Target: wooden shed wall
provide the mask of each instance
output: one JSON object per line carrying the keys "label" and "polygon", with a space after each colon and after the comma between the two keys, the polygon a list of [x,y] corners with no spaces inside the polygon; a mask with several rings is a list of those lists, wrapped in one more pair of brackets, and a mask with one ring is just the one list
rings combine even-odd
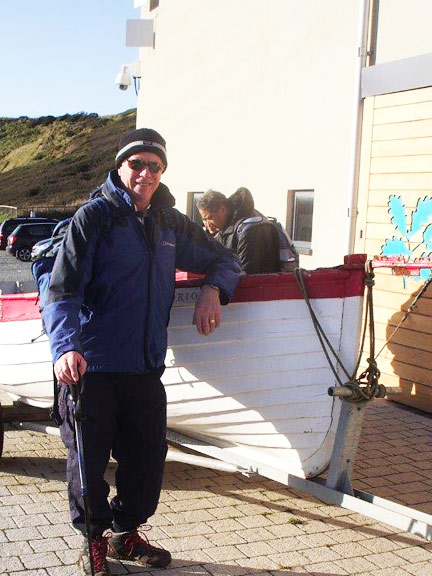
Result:
{"label": "wooden shed wall", "polygon": [[[418,202],[432,197],[432,87],[373,97],[365,102],[359,189],[358,220],[356,231],[356,252],[365,252],[370,257],[382,254],[386,241],[398,238],[414,258],[425,252],[432,252],[432,246],[424,242],[423,234],[428,226],[432,226],[432,209],[418,231],[409,238],[413,215],[419,210]],[[432,283],[397,331],[393,334],[415,296],[425,283],[411,278],[392,275],[389,270],[376,272],[374,299],[377,353],[384,347],[378,358],[378,365],[382,373],[381,380],[383,384],[402,387],[403,393],[398,401],[432,413]],[[399,196],[401,203],[405,208],[407,227],[405,235],[395,226],[394,213],[390,209],[389,201],[391,196]]]}

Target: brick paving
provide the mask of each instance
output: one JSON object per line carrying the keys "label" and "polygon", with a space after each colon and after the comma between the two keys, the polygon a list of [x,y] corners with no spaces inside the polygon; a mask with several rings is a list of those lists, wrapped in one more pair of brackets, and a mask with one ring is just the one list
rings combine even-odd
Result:
{"label": "brick paving", "polygon": [[[152,519],[151,538],[172,551],[173,563],[167,570],[145,570],[129,563],[109,562],[113,574],[184,576],[293,576],[297,575],[330,576],[342,575],[371,576],[432,576],[432,543],[410,535],[345,509],[330,505],[260,477],[248,478],[178,463],[168,462],[166,470],[163,493],[157,513]],[[5,576],[67,576],[76,574],[75,565],[81,538],[70,528],[65,479],[65,450],[58,438],[20,430],[7,429],[4,454],[0,464],[0,575]],[[368,408],[354,473],[354,486],[432,514],[432,484],[430,480],[432,465],[432,417],[387,401],[376,401]],[[114,465],[110,465],[107,479],[112,483]]]}

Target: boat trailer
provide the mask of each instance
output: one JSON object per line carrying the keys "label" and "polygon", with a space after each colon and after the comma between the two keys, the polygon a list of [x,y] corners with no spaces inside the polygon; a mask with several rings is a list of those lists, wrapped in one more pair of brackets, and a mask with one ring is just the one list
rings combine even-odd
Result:
{"label": "boat trailer", "polygon": [[[351,477],[367,403],[356,404],[346,400],[347,396],[343,396],[345,390],[342,394],[338,394],[342,403],[335,443],[326,479],[319,477],[311,479],[304,478],[291,474],[286,474],[275,470],[273,474],[267,468],[265,477],[270,477],[286,486],[317,498],[326,503],[339,506],[389,525],[427,540],[432,540],[432,515],[427,514],[360,490],[352,488]],[[168,437],[169,441],[182,446],[190,450],[201,452],[212,458],[226,458],[223,449],[187,437],[169,430]],[[241,466],[231,463],[236,467],[235,471],[246,475],[259,474],[261,470],[254,468],[252,461],[248,467],[246,462]],[[386,390],[388,394],[400,393],[398,388]],[[212,461],[208,457],[203,464],[211,466]]]}
{"label": "boat trailer", "polygon": [[[331,395],[338,396],[342,404],[333,451],[326,478],[319,477],[308,479],[278,470],[266,468],[264,477],[272,479],[285,486],[315,497],[328,504],[339,506],[430,541],[432,540],[432,516],[363,491],[354,489],[351,482],[351,477],[356,455],[367,402],[356,403],[350,401],[350,390],[338,387],[328,391]],[[167,430],[167,440],[170,445],[179,446],[188,451],[169,448],[166,461],[174,461],[231,473],[240,473],[246,476],[260,475],[260,470],[254,462],[249,462],[244,458],[236,458],[226,454],[223,448],[186,436],[172,430]],[[18,429],[47,433],[56,436],[60,435],[59,428],[36,422],[20,422],[12,424]],[[400,389],[390,388],[385,391],[385,395],[397,394]]]}

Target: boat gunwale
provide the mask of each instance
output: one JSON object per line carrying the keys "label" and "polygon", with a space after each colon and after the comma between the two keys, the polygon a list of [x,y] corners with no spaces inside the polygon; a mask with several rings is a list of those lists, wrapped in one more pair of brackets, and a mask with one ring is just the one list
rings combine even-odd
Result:
{"label": "boat gunwale", "polygon": [[[313,299],[334,298],[346,298],[356,296],[363,296],[365,285],[365,268],[366,256],[362,254],[358,255],[345,256],[345,261],[343,265],[330,268],[320,268],[311,271],[303,270],[304,281],[309,298]],[[231,303],[240,303],[279,300],[303,299],[303,295],[298,285],[294,274],[281,272],[272,274],[243,275]],[[16,294],[0,294],[0,322],[27,320],[40,318],[37,292]],[[200,288],[203,283],[203,277],[180,272],[177,276],[175,285],[176,290]]]}

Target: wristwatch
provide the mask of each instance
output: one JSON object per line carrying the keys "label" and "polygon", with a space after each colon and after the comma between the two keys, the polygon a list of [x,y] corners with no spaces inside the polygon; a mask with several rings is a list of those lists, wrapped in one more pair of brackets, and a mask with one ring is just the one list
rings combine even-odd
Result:
{"label": "wristwatch", "polygon": [[220,292],[220,288],[218,286],[211,284],[204,284],[214,290],[217,290],[215,291]]}

